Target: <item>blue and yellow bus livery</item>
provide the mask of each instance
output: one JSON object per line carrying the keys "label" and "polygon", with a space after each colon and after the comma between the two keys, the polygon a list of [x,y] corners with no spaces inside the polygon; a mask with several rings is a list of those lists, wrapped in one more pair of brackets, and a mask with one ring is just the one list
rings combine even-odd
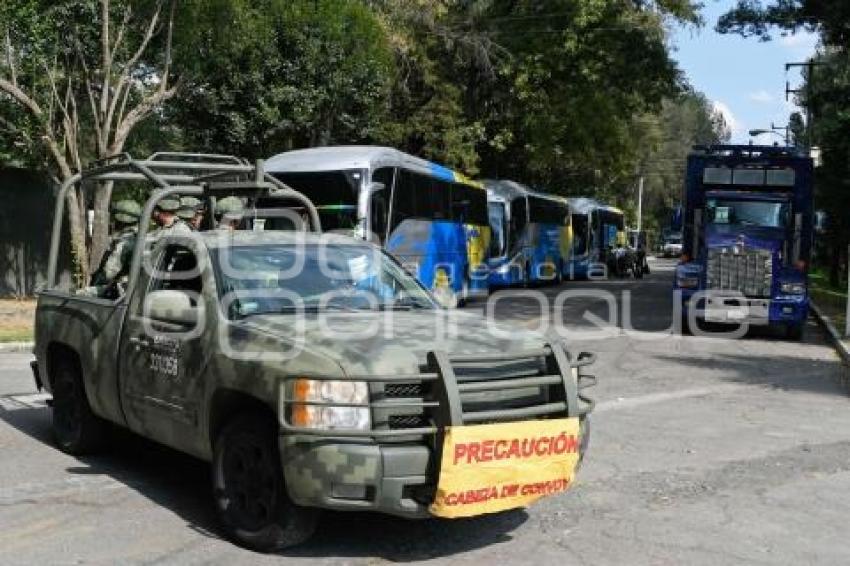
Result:
{"label": "blue and yellow bus livery", "polygon": [[422,284],[433,291],[446,304],[460,304],[469,296],[487,293],[486,264],[491,232],[488,223],[486,193],[483,186],[450,169],[390,148],[370,146],[335,146],[291,151],[274,156],[266,162],[266,170],[288,185],[305,194],[316,204],[324,230],[341,230],[369,240],[383,247],[416,275]]}
{"label": "blue and yellow bus livery", "polygon": [[503,181],[485,181],[488,197],[488,214],[492,233],[489,265],[491,286],[499,287],[561,281],[570,254],[572,235],[569,207],[565,199],[533,191],[520,183]]}

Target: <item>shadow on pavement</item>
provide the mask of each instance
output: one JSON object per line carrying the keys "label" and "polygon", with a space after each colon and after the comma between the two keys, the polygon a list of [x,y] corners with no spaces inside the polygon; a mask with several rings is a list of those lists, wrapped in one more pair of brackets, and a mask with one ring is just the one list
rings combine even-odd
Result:
{"label": "shadow on pavement", "polygon": [[[396,562],[404,562],[429,558],[444,557],[511,540],[511,532],[528,519],[524,510],[464,520],[433,520],[411,521],[378,514],[324,512],[315,537],[303,545],[285,552],[285,556],[314,558],[333,557],[377,557]],[[140,437],[128,431],[117,430],[110,451],[103,455],[77,458],[78,464],[65,468],[71,476],[106,476],[123,484],[160,506],[167,508],[183,519],[193,531],[210,538],[222,538],[213,507],[207,463]],[[57,450],[52,439],[50,408],[0,409],[0,419],[35,440]]]}
{"label": "shadow on pavement", "polygon": [[[846,370],[839,360],[823,360],[784,355],[768,356],[750,356],[745,353],[737,354],[711,353],[709,357],[691,353],[687,355],[674,356],[668,355],[654,355],[653,357],[664,363],[682,366],[684,372],[689,368],[720,370],[718,378],[724,381],[743,384],[766,386],[779,390],[808,392],[829,395],[847,395],[846,382]],[[800,367],[807,362],[805,373],[800,373]]]}
{"label": "shadow on pavement", "polygon": [[384,515],[370,514],[325,513],[320,523],[316,536],[306,544],[286,552],[286,556],[297,557],[320,558],[329,556],[351,558],[375,556],[393,562],[410,562],[451,556],[487,546],[512,540],[511,532],[528,520],[528,515],[523,509],[469,519],[442,520],[432,519],[411,521]]}

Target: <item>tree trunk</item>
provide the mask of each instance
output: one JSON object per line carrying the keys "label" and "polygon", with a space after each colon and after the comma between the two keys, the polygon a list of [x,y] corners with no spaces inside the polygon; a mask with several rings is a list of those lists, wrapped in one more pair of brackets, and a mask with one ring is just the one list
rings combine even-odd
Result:
{"label": "tree trunk", "polygon": [[81,207],[84,212],[85,206],[76,189],[72,189],[68,193],[66,201],[67,215],[69,223],[69,229],[71,241],[71,247],[74,275],[77,279],[75,282],[77,289],[87,285],[90,275],[86,242],[85,215],[80,213]]}
{"label": "tree trunk", "polygon": [[113,181],[107,181],[96,184],[93,205],[94,216],[93,221],[91,243],[89,248],[90,252],[88,266],[90,274],[97,269],[108,246],[109,240],[109,211],[113,187]]}

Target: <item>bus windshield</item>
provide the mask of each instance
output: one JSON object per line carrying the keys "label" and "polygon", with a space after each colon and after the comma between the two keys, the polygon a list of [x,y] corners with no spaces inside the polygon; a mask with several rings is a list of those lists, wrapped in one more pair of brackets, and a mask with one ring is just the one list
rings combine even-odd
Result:
{"label": "bus windshield", "polygon": [[275,173],[275,177],[294,189],[304,194],[313,201],[317,208],[323,230],[353,230],[357,224],[357,208],[359,192],[362,185],[363,171],[357,170],[340,171]]}
{"label": "bus windshield", "polygon": [[588,252],[588,216],[581,214],[572,214],[573,236],[573,253],[576,255],[582,255]]}
{"label": "bus windshield", "polygon": [[491,256],[497,257],[503,255],[506,249],[506,221],[505,204],[500,202],[489,202],[488,206],[489,220],[492,232],[491,243]]}

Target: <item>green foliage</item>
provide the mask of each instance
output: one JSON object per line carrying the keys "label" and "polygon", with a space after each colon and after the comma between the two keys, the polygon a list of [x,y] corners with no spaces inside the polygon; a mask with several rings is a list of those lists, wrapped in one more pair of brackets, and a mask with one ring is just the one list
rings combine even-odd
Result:
{"label": "green foliage", "polygon": [[[647,227],[658,233],[668,222],[673,210],[680,202],[685,173],[687,155],[695,145],[707,145],[728,142],[731,134],[721,115],[714,111],[709,101],[701,93],[687,92],[675,98],[664,101],[660,114],[646,116],[641,144],[646,150],[641,160],[640,173],[645,178],[644,197],[644,216]],[[630,208],[627,203],[619,203],[626,208]]]}
{"label": "green foliage", "polygon": [[766,5],[759,0],[739,0],[735,7],[720,18],[716,29],[722,33],[736,33],[745,36],[754,36],[764,40],[770,40],[772,29],[778,29],[785,33],[794,33],[801,30],[821,32],[826,43],[846,46],[850,40],[850,4],[845,0],[773,0]]}
{"label": "green foliage", "polygon": [[[390,145],[479,176],[513,178],[554,192],[600,196],[633,211],[637,176],[647,176],[648,215],[661,214],[677,199],[685,153],[693,143],[723,139],[723,130],[704,99],[690,92],[668,50],[666,30],[671,23],[700,24],[699,2],[692,0],[517,0],[182,0],[178,5],[175,27],[173,75],[184,78],[176,99],[134,129],[128,148],[139,155],[166,148],[232,153],[255,158],[295,148],[329,144],[370,143]],[[32,34],[32,43],[46,50],[55,49],[57,36],[79,28],[87,58],[98,54],[97,2],[26,0],[0,11]],[[155,1],[132,2],[137,14],[148,14]],[[44,11],[63,15],[48,20],[48,28],[38,28]],[[9,121],[24,127],[27,123],[14,115]],[[0,143],[10,132],[0,126]],[[0,158],[12,158],[6,148]],[[6,115],[0,98],[0,117]]]}
{"label": "green foliage", "polygon": [[184,6],[179,49],[186,54],[182,59],[195,78],[184,88],[180,100],[172,106],[172,117],[181,128],[185,144],[253,157],[266,157],[273,153],[291,148],[338,143],[356,143],[368,140],[382,120],[391,83],[391,56],[382,30],[375,16],[361,3],[342,0],[289,1],[283,0],[246,1],[198,0]]}
{"label": "green foliage", "polygon": [[830,215],[817,247],[819,253],[817,259],[827,265],[831,282],[836,284],[847,260],[847,246],[850,241],[850,219],[841,212],[850,208],[850,52],[850,3],[844,0],[775,0],[766,6],[752,0],[740,0],[735,8],[721,18],[717,28],[721,31],[756,36],[764,40],[769,40],[774,29],[792,33],[802,29],[820,32],[824,48],[816,59],[811,76],[807,72],[806,83],[798,100],[814,119],[807,125],[799,113],[791,115],[789,123],[795,144],[802,146],[811,145],[822,148],[822,163],[815,175],[816,206]]}

